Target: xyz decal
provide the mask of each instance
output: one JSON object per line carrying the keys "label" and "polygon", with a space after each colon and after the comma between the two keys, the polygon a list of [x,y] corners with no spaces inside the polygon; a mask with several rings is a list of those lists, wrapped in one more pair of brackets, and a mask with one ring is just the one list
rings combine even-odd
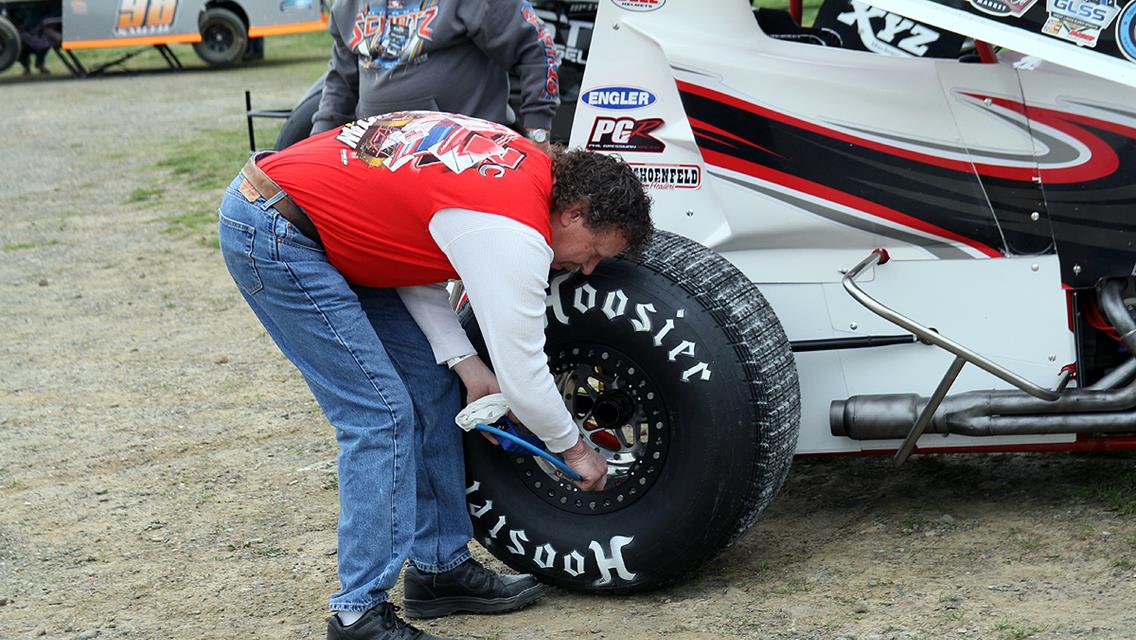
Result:
{"label": "xyz decal", "polygon": [[347,46],[359,56],[363,68],[380,68],[389,69],[399,65],[425,60],[424,45],[433,38],[432,24],[438,13],[438,0],[421,0],[417,2],[366,2],[360,9],[355,18],[352,34]]}
{"label": "xyz decal", "polygon": [[385,167],[391,171],[396,171],[409,164],[415,170],[439,164],[456,174],[475,167],[482,176],[501,177],[509,170],[518,168],[526,156],[524,152],[507,145],[511,141],[519,138],[519,134],[501,125],[459,115],[428,112],[399,112],[364,119],[344,126],[336,139],[357,152],[357,157],[373,167]]}
{"label": "xyz decal", "polygon": [[665,149],[665,143],[650,134],[663,126],[664,122],[661,118],[638,119],[626,117],[617,118],[607,117],[596,117],[586,145],[586,150],[655,153],[662,153]]}
{"label": "xyz decal", "polygon": [[838,15],[837,20],[846,25],[856,25],[861,40],[866,49],[878,54],[906,57],[925,55],[931,45],[939,40],[941,36],[939,32],[927,26],[868,4],[859,0],[853,0],[850,4],[851,10]]}

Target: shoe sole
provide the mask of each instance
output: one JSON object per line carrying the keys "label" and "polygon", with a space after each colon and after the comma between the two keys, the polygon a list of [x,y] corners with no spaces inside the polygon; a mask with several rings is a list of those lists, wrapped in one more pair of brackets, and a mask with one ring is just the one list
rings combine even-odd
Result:
{"label": "shoe sole", "polygon": [[511,612],[525,607],[539,600],[547,594],[547,588],[543,585],[536,585],[511,597],[491,599],[466,596],[456,596],[425,600],[404,599],[404,613],[409,618],[435,618],[461,612],[479,614],[495,614]]}

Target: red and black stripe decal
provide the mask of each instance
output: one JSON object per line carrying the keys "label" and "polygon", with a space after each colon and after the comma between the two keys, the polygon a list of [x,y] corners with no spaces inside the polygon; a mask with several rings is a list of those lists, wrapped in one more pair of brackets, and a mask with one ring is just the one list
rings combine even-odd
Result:
{"label": "red and black stripe decal", "polygon": [[[966,96],[1023,121],[1028,117],[1034,129],[1046,128],[1055,139],[1067,140],[1078,149],[1077,161],[1035,165],[1029,157],[1001,163],[984,158],[972,162],[947,153],[916,150],[865,137],[784,114],[693,83],[677,81],[679,92],[705,162],[869,214],[892,226],[909,228],[969,247],[987,256],[1051,253],[1059,247],[1064,262],[1066,251],[1083,256],[1089,252],[1102,269],[1132,269],[1132,237],[1105,239],[1097,230],[1104,225],[1126,234],[1136,226],[1115,207],[1136,202],[1136,129],[1090,116],[971,94]],[[1040,222],[1030,219],[1033,211],[1042,213]]]}

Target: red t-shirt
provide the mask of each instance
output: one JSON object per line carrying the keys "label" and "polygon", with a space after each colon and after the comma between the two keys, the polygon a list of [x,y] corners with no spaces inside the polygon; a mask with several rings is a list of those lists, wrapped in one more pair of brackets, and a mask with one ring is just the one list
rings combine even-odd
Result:
{"label": "red t-shirt", "polygon": [[[507,216],[537,230],[550,243],[551,158],[522,136],[501,125],[465,116],[430,112],[403,112],[367,118],[318,135],[261,160],[258,164],[311,218],[320,235],[330,261],[351,283],[375,287],[396,287],[435,283],[459,277],[429,233],[428,226],[435,212],[447,208],[462,208]],[[486,246],[486,257],[503,248]]]}

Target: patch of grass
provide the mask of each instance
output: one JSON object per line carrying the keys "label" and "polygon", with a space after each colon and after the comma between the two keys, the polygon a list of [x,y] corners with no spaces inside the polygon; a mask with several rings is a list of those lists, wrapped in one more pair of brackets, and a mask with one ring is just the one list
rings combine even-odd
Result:
{"label": "patch of grass", "polygon": [[1000,633],[998,637],[1007,640],[1021,640],[1032,637],[1040,631],[1039,629],[1032,627],[1025,626],[1005,620],[1003,620],[996,624],[994,630]]}
{"label": "patch of grass", "polygon": [[170,215],[165,219],[169,225],[165,231],[169,233],[181,233],[185,232],[194,233],[204,232],[216,222],[216,210],[209,208],[195,208],[191,210]]}
{"label": "patch of grass", "polygon": [[904,533],[910,533],[918,531],[930,524],[927,518],[918,514],[907,514],[900,523],[901,528]]}
{"label": "patch of grass", "polygon": [[167,152],[167,156],[158,162],[159,167],[169,170],[173,179],[195,191],[210,191],[216,194],[233,179],[247,155],[245,129],[236,127],[207,129],[196,132],[193,136],[174,143]]}
{"label": "patch of grass", "polygon": [[126,199],[126,203],[132,203],[145,202],[159,198],[165,193],[165,189],[160,187],[141,187],[133,190]]}
{"label": "patch of grass", "polygon": [[48,241],[39,241],[15,243],[6,244],[2,247],[5,252],[12,252],[50,246],[58,244],[58,241],[54,240]]}
{"label": "patch of grass", "polygon": [[1027,532],[1017,527],[1012,527],[1009,531],[1010,536],[1015,543],[1024,550],[1032,552],[1038,550],[1042,545],[1038,539]]}
{"label": "patch of grass", "polygon": [[1136,470],[1126,465],[1103,464],[1099,467],[1093,467],[1092,471],[1085,473],[1084,493],[1088,499],[1103,505],[1109,510],[1126,517],[1136,516]]}

